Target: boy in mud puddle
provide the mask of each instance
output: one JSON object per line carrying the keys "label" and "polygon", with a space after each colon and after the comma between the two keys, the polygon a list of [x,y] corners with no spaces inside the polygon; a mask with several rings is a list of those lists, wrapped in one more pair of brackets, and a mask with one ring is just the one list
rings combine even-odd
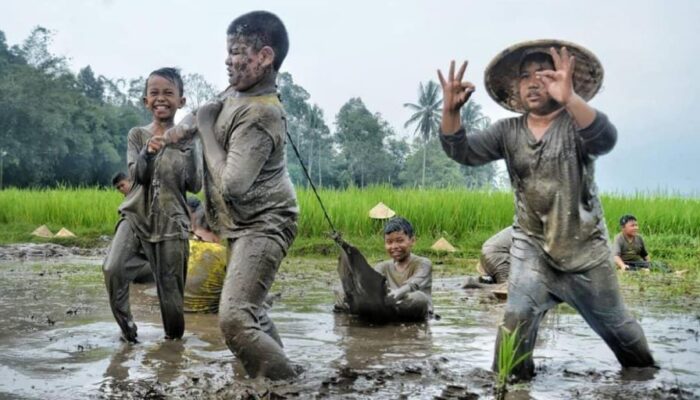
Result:
{"label": "boy in mud puddle", "polygon": [[[337,300],[333,312],[344,313],[353,313],[371,320],[375,323],[382,323],[394,321],[425,321],[432,312],[432,264],[430,260],[412,253],[412,248],[416,240],[414,230],[409,221],[401,217],[394,217],[386,223],[384,230],[384,244],[386,252],[392,258],[376,265],[374,269],[378,274],[369,274],[365,279],[386,279],[386,292],[368,295],[362,291],[374,290],[370,287],[359,288],[353,281],[352,274],[340,273],[343,288],[336,291]],[[368,308],[360,308],[352,306],[353,300],[363,296],[377,298],[376,304]],[[361,269],[352,273],[363,273]],[[373,287],[378,291],[380,286]]]}
{"label": "boy in mud puddle", "polygon": [[[256,11],[239,16],[228,26],[226,39],[227,53],[226,63],[231,87],[217,101],[203,106],[196,113],[196,126],[202,141],[205,166],[204,183],[207,219],[214,233],[227,241],[228,264],[219,309],[219,322],[226,344],[241,362],[250,377],[264,377],[275,380],[294,378],[299,370],[286,356],[277,330],[268,316],[264,302],[283,258],[296,235],[298,210],[295,192],[287,171],[285,151],[286,119],[276,88],[276,77],[287,53],[289,44],[285,26],[277,16],[265,11]],[[192,121],[191,117],[180,124],[185,128],[167,136],[170,142],[189,135],[188,126]]]}
{"label": "boy in mud puddle", "polygon": [[401,217],[395,217],[388,221],[384,229],[384,241],[386,253],[392,258],[375,266],[375,270],[387,278],[387,302],[393,309],[399,320],[425,320],[432,311],[432,264],[430,260],[412,253],[412,248],[416,240],[413,228],[409,221]]}
{"label": "boy in mud puddle", "polygon": [[[607,238],[607,232],[594,178],[594,160],[612,149],[616,141],[616,130],[605,115],[586,104],[602,85],[602,66],[593,54],[575,44],[552,40],[519,43],[500,53],[486,69],[485,77],[487,92],[497,103],[521,116],[498,121],[481,132],[468,135],[460,124],[460,110],[474,91],[474,84],[462,80],[467,64],[463,64],[456,74],[453,60],[447,79],[437,71],[443,90],[443,112],[441,141],[446,154],[458,162],[468,165],[481,165],[494,160],[505,159],[515,196],[516,213],[513,227],[509,284],[503,327],[511,331],[518,327],[521,343],[517,354],[530,354],[513,372],[519,379],[530,379],[534,374],[532,355],[540,322],[548,310],[564,301],[576,309],[612,350],[623,367],[653,367],[654,362],[641,327],[623,304]],[[502,332],[500,328],[496,345],[496,360]]]}
{"label": "boy in mud puddle", "polygon": [[152,72],[147,79],[143,99],[144,106],[151,112],[153,119],[148,126],[132,128],[128,135],[127,163],[132,185],[131,190],[119,208],[120,218],[110,248],[103,264],[103,271],[111,308],[114,316],[121,329],[123,339],[129,342],[137,342],[137,327],[131,314],[129,300],[129,284],[143,265],[145,257],[152,269],[156,284],[166,339],[180,339],[184,332],[183,295],[188,255],[188,243],[190,218],[186,203],[186,192],[198,192],[201,188],[201,157],[198,143],[191,138],[183,140],[176,144],[164,144],[164,132],[173,126],[176,110],[184,106],[183,83],[178,70],[171,68],[163,68]]}
{"label": "boy in mud puddle", "polygon": [[620,217],[620,231],[614,238],[612,242],[612,250],[615,263],[620,270],[635,270],[644,269],[648,271],[650,267],[650,258],[645,246],[642,236],[638,234],[639,226],[635,216],[628,214]]}

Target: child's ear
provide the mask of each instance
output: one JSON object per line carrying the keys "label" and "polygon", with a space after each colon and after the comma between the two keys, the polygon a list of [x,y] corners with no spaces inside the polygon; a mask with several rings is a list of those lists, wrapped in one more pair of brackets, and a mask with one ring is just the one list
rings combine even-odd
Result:
{"label": "child's ear", "polygon": [[144,97],[146,96],[142,97],[142,102],[145,108],[146,106],[146,109],[148,105],[148,101],[146,97]]}
{"label": "child's ear", "polygon": [[275,53],[273,49],[269,46],[264,46],[260,51],[260,53],[262,57],[262,63],[264,67],[267,67],[273,64],[275,57]]}
{"label": "child's ear", "polygon": [[185,106],[186,104],[186,96],[185,98],[184,96],[180,98],[180,103],[178,108],[181,108]]}

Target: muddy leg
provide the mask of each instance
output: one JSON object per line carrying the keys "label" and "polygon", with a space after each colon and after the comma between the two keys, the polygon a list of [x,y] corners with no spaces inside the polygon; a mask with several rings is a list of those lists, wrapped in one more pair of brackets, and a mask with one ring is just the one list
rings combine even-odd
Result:
{"label": "muddy leg", "polygon": [[137,275],[140,267],[145,261],[140,255],[141,245],[127,220],[122,220],[118,225],[107,255],[103,264],[103,272],[111,309],[120,328],[124,339],[130,342],[136,342],[137,332],[137,327],[134,321],[130,310],[129,295],[129,285]]}
{"label": "muddy leg", "polygon": [[143,243],[143,248],[153,267],[160,307],[162,320],[166,338],[171,339],[178,339],[183,336],[185,327],[184,316],[184,288],[189,248],[187,240],[167,240],[159,243]]}
{"label": "muddy leg", "polygon": [[[519,333],[516,343],[520,343],[516,358],[525,353],[529,353],[525,360],[513,369],[512,373],[519,380],[530,380],[534,375],[533,351],[536,343],[538,329],[542,319],[548,310],[561,301],[553,296],[548,289],[546,283],[554,277],[536,250],[530,245],[523,242],[518,252],[518,257],[511,257],[511,271],[508,289],[508,298],[505,310],[502,326],[511,331],[519,327]],[[495,349],[495,355],[492,368],[496,373],[499,369],[498,365],[499,349],[502,338],[502,330],[499,326]]]}
{"label": "muddy leg", "polygon": [[248,375],[252,377],[262,376],[275,380],[291,378],[297,375],[285,354],[280,344],[279,337],[271,321],[265,331],[260,322],[270,321],[263,304],[285,252],[280,245],[271,238],[259,236],[260,237],[243,237],[229,242],[229,261],[220,306],[220,326],[228,347],[241,361]]}
{"label": "muddy leg", "polygon": [[623,367],[654,367],[654,360],[649,349],[645,335],[640,325],[632,316],[626,308],[621,297],[616,274],[612,265],[607,262],[584,273],[572,275],[568,292],[572,295],[566,299],[583,317],[591,327],[606,343],[612,350]]}

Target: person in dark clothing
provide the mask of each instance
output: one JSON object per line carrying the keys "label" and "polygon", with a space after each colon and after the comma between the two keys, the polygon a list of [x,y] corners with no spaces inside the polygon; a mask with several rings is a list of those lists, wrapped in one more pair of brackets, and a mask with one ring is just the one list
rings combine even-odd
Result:
{"label": "person in dark clothing", "polygon": [[467,135],[460,123],[460,110],[474,91],[474,85],[463,80],[466,62],[456,74],[453,60],[446,80],[438,70],[443,92],[442,146],[447,155],[460,163],[473,166],[504,158],[514,191],[516,213],[513,228],[507,303],[502,326],[499,330],[493,367],[497,371],[498,351],[503,329],[519,331],[517,355],[528,355],[513,371],[517,378],[530,379],[534,374],[533,352],[540,322],[548,310],[562,302],[570,304],[605,341],[624,367],[652,367],[655,363],[641,327],[624,305],[613,266],[603,214],[594,180],[594,159],[612,150],[618,133],[605,114],[593,108],[587,103],[595,94],[602,83],[602,66],[592,53],[575,44],[552,40],[519,43],[500,53],[486,69],[486,90],[500,105],[523,115],[498,121],[483,131]]}
{"label": "person in dark clothing", "polygon": [[175,112],[185,104],[182,80],[178,71],[172,68],[162,68],[151,73],[146,82],[143,100],[144,106],[152,113],[153,120],[148,126],[132,128],[128,135],[127,162],[133,187],[119,209],[121,217],[116,228],[116,232],[103,265],[103,271],[111,308],[121,330],[123,339],[129,342],[137,342],[137,327],[131,314],[129,300],[129,286],[136,272],[131,266],[140,264],[133,262],[145,256],[153,271],[156,284],[166,339],[180,339],[184,332],[183,295],[188,255],[188,243],[190,218],[186,203],[186,191],[197,192],[201,189],[201,153],[197,140],[191,138],[175,143],[166,144],[163,137],[165,131],[174,125]]}

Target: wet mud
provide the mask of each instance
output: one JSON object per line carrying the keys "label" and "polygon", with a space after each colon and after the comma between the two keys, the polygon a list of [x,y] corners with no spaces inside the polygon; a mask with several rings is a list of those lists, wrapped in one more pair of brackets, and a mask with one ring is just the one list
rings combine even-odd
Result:
{"label": "wet mud", "polygon": [[[435,277],[433,289],[435,311],[441,317],[422,324],[369,325],[346,315],[334,314],[332,286],[338,284],[334,271],[336,261],[300,258],[285,260],[272,291],[281,293],[270,313],[276,324],[289,357],[305,370],[294,382],[273,382],[249,379],[221,338],[216,314],[186,314],[186,333],[181,341],[165,341],[154,285],[135,285],[132,289],[132,310],[139,328],[139,344],[122,343],[108,305],[99,260],[68,257],[38,262],[0,261],[0,399],[64,399],[87,398],[166,399],[170,398],[285,399],[327,398],[356,399],[493,399],[493,376],[490,369],[496,330],[503,313],[503,303],[486,290],[460,290],[461,277]],[[626,301],[643,327],[660,370],[621,370],[613,354],[578,315],[563,305],[549,313],[541,327],[535,357],[537,375],[532,382],[511,387],[507,399],[700,399],[700,314],[694,305],[684,309],[658,302],[638,301],[626,291]],[[312,264],[324,264],[323,273],[308,267]]]}

